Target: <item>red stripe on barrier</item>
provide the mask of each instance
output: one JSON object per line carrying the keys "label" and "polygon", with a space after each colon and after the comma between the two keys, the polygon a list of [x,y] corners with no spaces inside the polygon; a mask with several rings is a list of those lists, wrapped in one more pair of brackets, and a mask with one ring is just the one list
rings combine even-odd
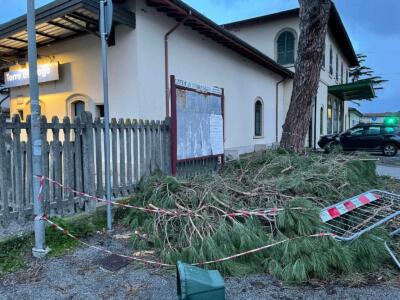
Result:
{"label": "red stripe on barrier", "polygon": [[370,203],[370,201],[365,195],[361,195],[357,198],[364,204],[366,204]]}
{"label": "red stripe on barrier", "polygon": [[373,193],[373,195],[376,199],[377,200],[382,198],[381,195]]}
{"label": "red stripe on barrier", "polygon": [[344,203],[344,205],[349,212],[355,209],[356,207],[352,201],[348,201]]}
{"label": "red stripe on barrier", "polygon": [[332,219],[340,216],[341,215],[339,211],[336,207],[335,207],[328,209],[328,211],[329,215],[333,218]]}

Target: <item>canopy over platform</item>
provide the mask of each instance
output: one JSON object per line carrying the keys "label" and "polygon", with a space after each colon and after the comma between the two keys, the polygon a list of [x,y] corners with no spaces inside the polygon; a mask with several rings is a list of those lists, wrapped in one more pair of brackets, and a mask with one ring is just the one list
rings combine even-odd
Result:
{"label": "canopy over platform", "polygon": [[352,83],[337,85],[328,87],[328,93],[332,94],[341,99],[345,101],[353,100],[357,100],[370,99],[375,98],[375,93],[372,80],[368,79],[360,80],[356,82]]}
{"label": "canopy over platform", "polygon": [[[57,42],[89,33],[98,35],[99,9],[99,0],[57,0],[36,10],[36,41],[38,47],[42,47],[52,43]],[[27,19],[25,15],[0,25],[0,66],[6,66],[15,63],[17,59],[25,58],[27,50],[28,41],[27,30]],[[115,24],[122,24],[135,29],[135,14],[115,4],[114,7],[114,20]]]}

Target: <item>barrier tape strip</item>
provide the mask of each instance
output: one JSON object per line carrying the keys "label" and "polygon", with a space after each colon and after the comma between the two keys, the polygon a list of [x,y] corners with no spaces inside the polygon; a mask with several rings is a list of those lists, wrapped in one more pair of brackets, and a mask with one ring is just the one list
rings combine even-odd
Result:
{"label": "barrier tape strip", "polygon": [[42,194],[44,188],[45,182],[46,180],[44,176],[38,176],[39,182],[40,184],[38,196],[38,202],[41,203],[43,199]]}
{"label": "barrier tape strip", "polygon": [[[34,175],[41,182],[41,186],[38,198],[40,202],[42,199],[42,193],[44,186],[44,182],[47,181],[53,184],[66,191],[73,193],[79,196],[88,198],[88,199],[109,204],[112,204],[121,207],[133,209],[145,212],[153,213],[157,213],[163,215],[168,215],[177,217],[182,216],[192,216],[196,214],[193,211],[181,212],[177,210],[164,209],[160,208],[147,208],[135,206],[127,204],[120,203],[115,201],[109,201],[105,199],[95,196],[90,195],[86,193],[77,191],[69,187],[68,187],[57,181],[47,177],[39,175]],[[279,212],[286,210],[297,210],[304,211],[308,208],[298,207],[292,208],[282,208],[260,209],[255,210],[251,211],[237,210],[233,213],[229,213],[223,210],[224,214],[220,217],[241,217],[260,216],[258,217],[275,216]]]}
{"label": "barrier tape strip", "polygon": [[[126,255],[120,254],[88,243],[81,240],[59,225],[50,220],[44,214],[40,219],[47,222],[54,228],[85,246],[105,253],[110,254],[116,255],[126,259],[131,260],[137,261],[144,264],[150,264],[155,265],[161,267],[171,267],[175,268],[175,265],[165,263],[157,261],[152,260],[148,260]],[[191,265],[196,266],[208,265],[222,262],[235,259],[239,257],[251,254],[277,246],[281,244],[300,239],[309,238],[325,237],[328,236],[334,237],[336,234],[320,232],[316,234],[300,237],[290,238],[270,244],[260,247],[243,252],[233,255],[209,261],[200,262],[191,264]]]}

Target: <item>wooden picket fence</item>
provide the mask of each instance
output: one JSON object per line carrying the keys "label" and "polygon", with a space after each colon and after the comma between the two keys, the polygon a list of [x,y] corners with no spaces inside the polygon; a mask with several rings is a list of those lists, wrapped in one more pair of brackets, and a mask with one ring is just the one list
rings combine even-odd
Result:
{"label": "wooden picket fence", "polygon": [[[73,122],[67,117],[60,122],[56,116],[49,123],[44,116],[41,121],[42,151],[42,174],[76,190],[100,197],[105,197],[104,150],[104,122],[97,117],[94,121],[90,113],[84,113],[80,118],[76,118]],[[171,169],[170,162],[170,133],[169,120],[159,121],[126,120],[122,119],[118,120],[113,119],[110,123],[111,147],[111,180],[113,197],[118,198],[132,194],[136,185],[142,177],[158,170],[169,175]],[[5,227],[12,221],[25,222],[32,219],[33,201],[31,184],[33,180],[38,180],[32,177],[30,122],[28,117],[27,122],[21,122],[18,116],[14,117],[11,122],[6,121],[5,116],[0,114],[0,223]],[[46,182],[43,191],[43,199],[44,209],[47,214],[60,216],[71,215],[81,211],[92,211],[97,205],[95,201],[82,198],[73,193]]]}

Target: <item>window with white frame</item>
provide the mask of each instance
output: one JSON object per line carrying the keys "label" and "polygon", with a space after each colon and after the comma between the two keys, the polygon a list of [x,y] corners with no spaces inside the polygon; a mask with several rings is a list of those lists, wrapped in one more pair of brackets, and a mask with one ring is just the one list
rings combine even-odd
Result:
{"label": "window with white frame", "polygon": [[295,60],[295,41],[296,43],[295,33],[290,30],[284,30],[283,32],[279,33],[276,43],[277,62],[282,65],[290,65],[294,64]]}
{"label": "window with white frame", "polygon": [[257,98],[254,105],[254,119],[255,123],[254,128],[254,136],[257,137],[262,137],[263,135],[263,103],[261,99],[262,98]]}

